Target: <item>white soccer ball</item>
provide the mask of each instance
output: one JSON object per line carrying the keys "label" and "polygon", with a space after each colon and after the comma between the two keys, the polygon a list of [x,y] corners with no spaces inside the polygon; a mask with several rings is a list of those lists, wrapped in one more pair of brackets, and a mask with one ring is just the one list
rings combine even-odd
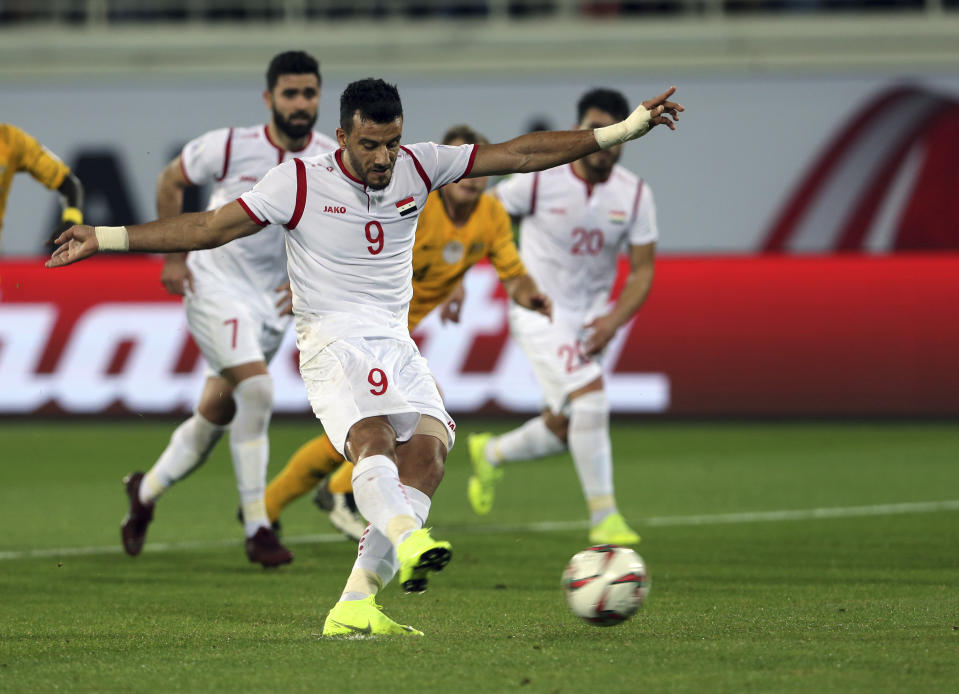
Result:
{"label": "white soccer ball", "polygon": [[609,626],[621,623],[631,616],[640,608],[649,592],[650,580],[644,560],[634,551],[626,547],[611,545],[599,545],[583,550],[572,557],[563,573],[562,588],[571,611],[588,623],[599,626]]}

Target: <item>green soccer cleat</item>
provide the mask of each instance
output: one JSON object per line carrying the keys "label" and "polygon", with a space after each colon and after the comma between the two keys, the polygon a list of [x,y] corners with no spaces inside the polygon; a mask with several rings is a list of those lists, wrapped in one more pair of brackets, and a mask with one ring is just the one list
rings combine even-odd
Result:
{"label": "green soccer cleat", "polygon": [[354,636],[361,637],[377,635],[406,635],[423,636],[422,632],[410,626],[397,623],[382,613],[382,607],[375,603],[374,596],[370,595],[362,600],[337,602],[327,615],[322,632],[322,636]]}
{"label": "green soccer cleat", "polygon": [[399,578],[402,588],[408,593],[425,591],[427,585],[429,572],[440,572],[449,562],[452,556],[452,551],[450,543],[445,541],[436,541],[430,535],[428,529],[420,529],[412,532],[408,538],[399,544],[396,548],[397,557],[400,563]]}
{"label": "green soccer cleat", "polygon": [[478,515],[485,515],[489,513],[493,505],[495,484],[503,477],[503,470],[493,464],[486,458],[485,447],[493,435],[489,433],[482,434],[472,434],[468,436],[468,451],[473,473],[468,482],[468,498],[473,511]]}
{"label": "green soccer cleat", "polygon": [[590,542],[596,544],[625,545],[637,545],[641,540],[640,536],[629,527],[621,514],[617,512],[608,516],[597,525],[591,528],[589,536]]}

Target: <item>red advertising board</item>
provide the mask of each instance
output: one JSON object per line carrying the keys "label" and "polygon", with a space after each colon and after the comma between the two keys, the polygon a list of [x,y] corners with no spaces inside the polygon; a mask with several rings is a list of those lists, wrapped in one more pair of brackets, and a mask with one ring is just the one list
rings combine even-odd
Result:
{"label": "red advertising board", "polygon": [[[610,348],[607,358],[607,386],[614,411],[691,416],[943,416],[959,414],[959,254],[901,254],[889,256],[782,257],[778,256],[664,258],[658,261],[654,287],[646,305]],[[206,369],[190,339],[178,300],[166,294],[159,282],[159,263],[151,257],[103,257],[59,270],[45,270],[41,259],[0,263],[0,414],[85,413],[181,413],[191,409]],[[530,412],[539,408],[539,392],[523,355],[508,338],[504,295],[490,266],[481,265],[469,273],[463,324],[450,328],[431,316],[416,335],[443,389],[450,410],[461,413],[483,410]],[[294,339],[290,334],[272,366],[278,412],[310,412],[297,376]]]}

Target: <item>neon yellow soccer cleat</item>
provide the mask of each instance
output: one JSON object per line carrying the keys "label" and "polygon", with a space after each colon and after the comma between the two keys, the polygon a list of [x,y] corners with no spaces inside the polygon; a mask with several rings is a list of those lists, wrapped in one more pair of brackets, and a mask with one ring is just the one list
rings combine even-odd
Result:
{"label": "neon yellow soccer cleat", "polygon": [[422,632],[410,626],[399,624],[383,614],[382,607],[376,604],[373,595],[361,600],[337,602],[327,615],[322,632],[322,636],[338,636],[342,635],[362,637],[376,635],[408,635],[423,636]]}
{"label": "neon yellow soccer cleat", "polygon": [[485,515],[489,513],[493,505],[495,483],[503,477],[503,470],[493,465],[485,456],[485,448],[492,435],[488,433],[482,434],[472,434],[468,436],[468,451],[473,473],[468,482],[468,498],[473,511],[478,515]]}
{"label": "neon yellow soccer cleat", "polygon": [[406,592],[424,592],[427,586],[429,572],[439,572],[448,564],[452,556],[452,549],[450,543],[445,541],[436,541],[430,535],[428,529],[420,529],[412,532],[410,536],[396,547],[397,557],[400,563],[399,578],[401,585]]}
{"label": "neon yellow soccer cleat", "polygon": [[639,535],[630,528],[620,513],[612,513],[597,525],[591,528],[589,536],[590,542],[597,544],[628,545],[634,545],[639,543],[641,539]]}

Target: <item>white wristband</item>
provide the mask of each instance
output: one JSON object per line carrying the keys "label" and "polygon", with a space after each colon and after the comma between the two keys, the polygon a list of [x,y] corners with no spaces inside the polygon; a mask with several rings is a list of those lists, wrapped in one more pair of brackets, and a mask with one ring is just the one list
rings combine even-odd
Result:
{"label": "white wristband", "polygon": [[127,230],[125,226],[112,227],[108,226],[96,226],[94,230],[99,247],[99,252],[114,251],[125,251],[129,250],[129,239]]}
{"label": "white wristband", "polygon": [[601,149],[606,149],[643,136],[650,128],[650,113],[644,106],[640,105],[624,120],[609,126],[594,129],[594,136]]}

